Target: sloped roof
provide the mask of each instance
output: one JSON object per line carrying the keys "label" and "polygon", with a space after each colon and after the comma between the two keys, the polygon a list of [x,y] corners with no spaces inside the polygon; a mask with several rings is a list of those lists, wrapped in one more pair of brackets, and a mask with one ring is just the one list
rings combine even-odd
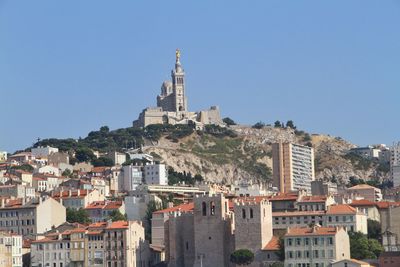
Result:
{"label": "sloped roof", "polygon": [[326,214],[356,214],[357,212],[356,208],[353,207],[349,205],[345,204],[338,204],[334,205],[328,206],[328,210],[327,210]]}
{"label": "sloped roof", "polygon": [[293,228],[288,228],[288,230],[285,236],[306,236],[325,235],[335,235],[337,232],[337,228],[333,227],[322,227],[316,226],[311,228],[307,227]]}
{"label": "sloped roof", "polygon": [[280,249],[279,240],[280,239],[276,236],[273,236],[271,239],[266,245],[263,249],[263,250],[267,250],[271,251],[271,250],[275,251]]}

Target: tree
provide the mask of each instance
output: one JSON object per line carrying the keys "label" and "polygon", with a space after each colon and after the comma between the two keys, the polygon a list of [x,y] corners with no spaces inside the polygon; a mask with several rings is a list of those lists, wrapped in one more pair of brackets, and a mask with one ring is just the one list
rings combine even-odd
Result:
{"label": "tree", "polygon": [[377,239],[379,239],[381,236],[381,226],[379,222],[371,219],[369,219],[367,220],[368,230],[368,238]]}
{"label": "tree", "polygon": [[292,120],[288,120],[286,124],[286,127],[290,128],[295,130],[297,128],[294,124]]}
{"label": "tree", "polygon": [[96,157],[91,149],[84,147],[85,148],[80,148],[76,150],[75,157],[78,161],[79,162],[88,162],[94,160]]}
{"label": "tree", "polygon": [[91,220],[86,210],[85,210],[81,208],[78,210],[70,208],[67,208],[66,211],[66,218],[67,222],[72,223],[77,223],[86,224],[91,222]]}
{"label": "tree", "polygon": [[62,174],[62,176],[67,177],[71,177],[72,175],[72,174],[71,170],[67,168],[67,169],[64,170]]}
{"label": "tree", "polygon": [[227,117],[223,119],[223,122],[229,126],[234,125],[236,125],[235,121],[228,117]]}
{"label": "tree", "polygon": [[20,170],[28,172],[33,172],[34,170],[34,169],[31,165],[27,164],[22,164],[24,165],[16,166],[12,166],[11,168],[16,170]]}
{"label": "tree", "polygon": [[275,120],[274,126],[275,128],[279,128],[283,127],[283,125],[278,119],[276,122]]}
{"label": "tree", "polygon": [[258,122],[252,126],[252,128],[259,129],[260,129],[264,128],[265,124],[266,123],[259,121],[261,122]]}
{"label": "tree", "polygon": [[119,210],[115,210],[111,212],[109,216],[109,219],[114,222],[115,221],[125,221],[127,220],[126,215],[123,215]]}
{"label": "tree", "polygon": [[230,261],[235,264],[240,265],[248,265],[252,263],[254,259],[254,253],[251,251],[247,249],[240,249],[233,252],[230,257]]}
{"label": "tree", "polygon": [[280,261],[284,261],[285,259],[285,249],[284,240],[281,236],[279,239],[279,249],[276,253],[280,260]]}
{"label": "tree", "polygon": [[94,167],[109,167],[114,166],[114,161],[110,158],[104,157],[100,157],[98,158],[96,160],[96,158],[92,160],[92,163]]}
{"label": "tree", "polygon": [[109,127],[107,126],[103,126],[100,128],[100,132],[103,133],[109,133]]}
{"label": "tree", "polygon": [[349,232],[350,242],[350,248],[351,258],[362,260],[360,259],[374,259],[378,258],[383,249],[382,245],[376,240],[374,239],[368,239],[366,235],[365,235],[360,232]]}

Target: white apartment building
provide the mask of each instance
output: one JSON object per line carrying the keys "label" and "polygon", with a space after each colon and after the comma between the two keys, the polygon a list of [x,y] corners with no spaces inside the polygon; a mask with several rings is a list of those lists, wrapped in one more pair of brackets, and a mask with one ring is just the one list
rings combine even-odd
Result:
{"label": "white apartment building", "polygon": [[284,236],[285,248],[285,256],[284,267],[330,267],[332,262],[344,259],[350,259],[350,244],[349,237],[345,229],[338,227],[323,227],[315,226],[311,228],[307,227],[301,228],[289,228]]}
{"label": "white apartment building", "polygon": [[149,164],[144,166],[144,176],[146,184],[164,185],[168,185],[168,174],[167,169],[165,164]]}
{"label": "white apartment building", "polygon": [[397,142],[396,144],[395,142],[391,148],[391,158],[390,162],[391,170],[391,176],[393,183],[394,187],[396,187],[400,186],[400,142]]}
{"label": "white apartment building", "polygon": [[118,183],[119,187],[119,191],[132,191],[136,189],[138,185],[142,184],[143,177],[142,168],[141,166],[127,165],[129,166],[123,166],[123,171],[122,182]]}
{"label": "white apartment building", "polygon": [[276,143],[272,145],[273,169],[273,185],[277,187],[280,192],[284,193],[301,190],[306,190],[311,193],[311,182],[315,180],[314,167],[314,151],[312,147],[305,146],[289,143]]}

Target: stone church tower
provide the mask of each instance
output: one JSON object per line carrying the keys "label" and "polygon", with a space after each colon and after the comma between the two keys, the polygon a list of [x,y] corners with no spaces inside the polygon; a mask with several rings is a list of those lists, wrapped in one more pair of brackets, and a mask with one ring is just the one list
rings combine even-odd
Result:
{"label": "stone church tower", "polygon": [[188,111],[187,108],[187,100],[185,94],[185,74],[180,62],[180,50],[176,49],[176,58],[175,69],[171,72],[173,87],[173,91],[175,103],[174,102],[176,112],[181,111],[185,112]]}
{"label": "stone church tower", "polygon": [[180,51],[176,49],[176,57],[175,68],[171,72],[172,84],[169,80],[162,83],[161,90],[161,94],[157,98],[157,106],[162,108],[163,111],[172,112],[188,112],[187,105],[187,99],[185,93],[185,74],[180,62]]}

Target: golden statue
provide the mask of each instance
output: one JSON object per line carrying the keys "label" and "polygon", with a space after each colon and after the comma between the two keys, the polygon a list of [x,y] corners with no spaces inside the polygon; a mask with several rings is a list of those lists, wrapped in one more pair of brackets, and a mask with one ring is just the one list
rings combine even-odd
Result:
{"label": "golden statue", "polygon": [[177,63],[180,59],[180,50],[178,49],[176,49],[176,61]]}

